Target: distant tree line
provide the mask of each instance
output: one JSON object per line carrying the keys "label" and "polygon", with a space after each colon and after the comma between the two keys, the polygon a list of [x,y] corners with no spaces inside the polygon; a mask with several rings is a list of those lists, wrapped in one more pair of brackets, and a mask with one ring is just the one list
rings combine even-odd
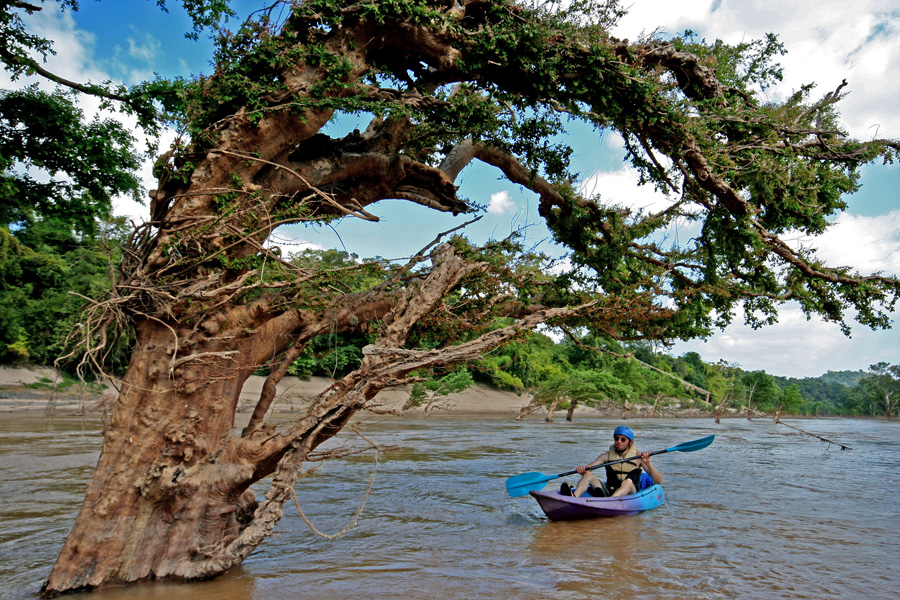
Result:
{"label": "distant tree line", "polygon": [[[695,351],[676,357],[654,350],[649,343],[622,343],[615,340],[573,335],[558,341],[542,333],[528,333],[474,362],[443,372],[420,373],[420,383],[414,386],[407,407],[423,406],[430,411],[447,395],[477,383],[532,396],[536,407],[564,409],[580,404],[608,409],[643,404],[665,407],[695,408],[822,416],[896,416],[900,399],[900,366],[883,362],[871,366],[869,371],[830,371],[822,376],[799,379],[774,376],[762,371],[748,371],[728,362],[708,363]],[[91,228],[76,228],[59,219],[30,212],[17,221],[7,220],[0,229],[0,362],[50,365],[64,353],[65,341],[86,298],[109,288],[110,261],[117,262],[125,228],[122,218],[95,221]],[[372,341],[366,337],[331,334],[318,337],[305,347],[288,369],[289,374],[307,379],[313,376],[339,378],[360,365],[364,347]],[[307,250],[293,255],[290,260],[303,268],[330,270],[346,268],[346,275],[334,283],[351,289],[365,287],[376,273],[357,268],[359,257],[335,250]],[[120,375],[127,366],[130,349],[126,340],[106,355],[105,370]],[[73,373],[77,361],[70,360],[58,366]],[[427,348],[427,338],[419,342]]]}

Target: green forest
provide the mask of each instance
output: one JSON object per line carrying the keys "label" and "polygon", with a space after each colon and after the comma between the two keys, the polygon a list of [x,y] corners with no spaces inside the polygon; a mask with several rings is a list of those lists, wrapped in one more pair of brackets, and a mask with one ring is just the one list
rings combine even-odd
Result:
{"label": "green forest", "polygon": [[[649,342],[624,343],[570,332],[559,341],[538,332],[524,334],[478,360],[447,372],[421,373],[421,382],[413,386],[408,407],[429,402],[477,383],[534,397],[534,406],[565,409],[573,403],[608,408],[640,404],[737,412],[775,413],[820,416],[896,416],[900,383],[900,365],[877,363],[867,371],[830,371],[820,376],[800,379],[774,376],[763,371],[748,371],[731,362],[706,362],[696,351],[678,357],[654,350]],[[26,210],[25,217],[14,223],[8,216],[0,232],[0,347],[3,364],[57,365],[74,380],[79,356],[67,354],[67,338],[79,322],[80,311],[88,300],[107,294],[128,226],[119,217],[77,226],[62,218],[38,215]],[[368,337],[338,334],[318,336],[289,367],[289,374],[306,379],[313,376],[339,378],[359,366]],[[363,288],[374,274],[358,267],[358,257],[334,250],[308,250],[289,257],[296,266],[345,273],[340,285]],[[129,360],[129,337],[124,338],[106,354],[102,369],[114,375],[123,375]],[[266,374],[268,365],[260,365],[259,374]],[[15,178],[8,170],[3,177]]]}

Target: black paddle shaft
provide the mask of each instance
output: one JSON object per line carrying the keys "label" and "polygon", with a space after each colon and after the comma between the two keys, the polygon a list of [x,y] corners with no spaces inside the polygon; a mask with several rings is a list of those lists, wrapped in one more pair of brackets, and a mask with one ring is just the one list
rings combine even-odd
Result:
{"label": "black paddle shaft", "polygon": [[[613,465],[628,462],[633,462],[640,459],[640,455],[632,457],[618,460],[587,467],[586,470],[594,470],[599,468]],[[570,471],[558,474],[553,478],[559,478],[578,473],[577,470]],[[668,452],[671,450],[669,448],[668,449],[651,452],[648,455],[652,456]]]}

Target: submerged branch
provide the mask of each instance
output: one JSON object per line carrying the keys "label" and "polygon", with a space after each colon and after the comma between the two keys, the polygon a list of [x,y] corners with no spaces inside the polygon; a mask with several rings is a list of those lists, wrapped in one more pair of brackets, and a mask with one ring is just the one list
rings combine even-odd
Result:
{"label": "submerged branch", "polygon": [[813,437],[829,444],[833,444],[839,446],[843,450],[852,450],[852,448],[848,445],[833,441],[822,436],[808,432],[788,424],[781,421],[777,414],[774,418],[774,422],[785,426],[795,430],[805,435]]}

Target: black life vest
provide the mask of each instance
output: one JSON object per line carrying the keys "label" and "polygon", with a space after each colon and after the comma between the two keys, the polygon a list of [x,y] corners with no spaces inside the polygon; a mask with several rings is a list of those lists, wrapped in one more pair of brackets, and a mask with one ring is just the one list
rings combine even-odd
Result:
{"label": "black life vest", "polygon": [[609,447],[608,456],[609,461],[613,461],[635,457],[635,460],[606,466],[607,485],[611,491],[619,488],[625,479],[632,478],[637,490],[641,469],[637,464],[639,457],[639,453],[637,449],[633,444],[625,453],[621,455],[616,452],[614,444]]}

